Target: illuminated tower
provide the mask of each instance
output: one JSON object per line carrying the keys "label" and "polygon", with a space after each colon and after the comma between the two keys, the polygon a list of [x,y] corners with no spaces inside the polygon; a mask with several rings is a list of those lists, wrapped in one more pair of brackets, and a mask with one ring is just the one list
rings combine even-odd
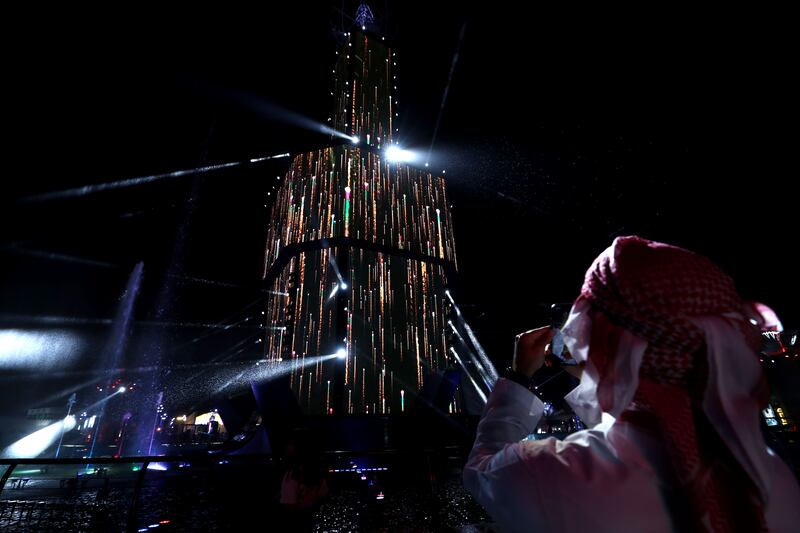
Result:
{"label": "illuminated tower", "polygon": [[[327,148],[296,155],[281,182],[268,225],[264,277],[271,294],[265,310],[265,358],[292,362],[291,386],[302,408],[309,413],[398,413],[409,408],[428,376],[447,367],[450,344],[447,333],[450,308],[445,289],[456,268],[452,221],[443,178],[405,164],[388,162],[383,154],[397,139],[397,103],[394,97],[396,56],[383,39],[364,30],[345,33],[333,67],[333,114],[328,120],[332,128],[351,137],[350,141],[335,139]],[[340,352],[347,357],[306,364],[306,358]]]}

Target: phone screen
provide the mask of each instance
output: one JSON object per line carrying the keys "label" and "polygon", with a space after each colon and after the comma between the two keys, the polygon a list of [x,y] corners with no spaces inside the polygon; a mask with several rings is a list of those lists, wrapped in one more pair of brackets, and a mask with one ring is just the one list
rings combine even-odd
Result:
{"label": "phone screen", "polygon": [[562,329],[568,319],[572,304],[564,303],[557,303],[551,305],[551,326],[555,333],[551,343],[551,350],[554,357],[563,365],[575,365],[578,363],[570,355],[564,344]]}

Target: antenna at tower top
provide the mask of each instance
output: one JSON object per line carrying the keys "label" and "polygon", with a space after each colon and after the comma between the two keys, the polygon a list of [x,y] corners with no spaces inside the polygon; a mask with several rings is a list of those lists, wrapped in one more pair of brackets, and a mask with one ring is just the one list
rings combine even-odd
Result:
{"label": "antenna at tower top", "polygon": [[356,13],[355,22],[364,29],[365,29],[367,25],[374,23],[374,16],[369,6],[365,2],[361,2],[358,8]]}

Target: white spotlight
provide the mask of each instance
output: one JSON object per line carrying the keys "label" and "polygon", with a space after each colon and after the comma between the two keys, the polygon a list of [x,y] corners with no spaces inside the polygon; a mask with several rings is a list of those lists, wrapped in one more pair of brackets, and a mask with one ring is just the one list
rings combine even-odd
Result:
{"label": "white spotlight", "polygon": [[127,389],[126,387],[122,386],[118,388],[118,392],[121,393],[125,393]]}
{"label": "white spotlight", "polygon": [[404,150],[394,144],[386,149],[385,156],[389,162],[410,162],[414,161],[417,157],[415,153],[409,150]]}
{"label": "white spotlight", "polygon": [[347,350],[344,348],[340,348],[336,353],[337,357],[341,359],[346,359],[347,357]]}
{"label": "white spotlight", "polygon": [[7,458],[36,458],[57,441],[62,432],[67,432],[73,429],[76,424],[76,420],[74,416],[70,415],[59,421],[45,427],[15,442],[7,447],[0,455]]}
{"label": "white spotlight", "polygon": [[56,366],[62,366],[72,361],[79,353],[82,343],[78,337],[67,331],[27,330],[17,329],[5,329],[0,331],[0,368],[12,368],[16,369],[35,368],[48,368]]}
{"label": "white spotlight", "polygon": [[352,144],[356,144],[355,145],[359,144],[360,140],[358,136],[352,136],[351,139]]}
{"label": "white spotlight", "polygon": [[346,283],[342,282],[341,284],[341,288],[342,290],[346,290],[348,287],[348,285]]}
{"label": "white spotlight", "polygon": [[331,300],[339,290],[340,286],[339,284],[335,284],[330,294],[329,295],[328,300]]}

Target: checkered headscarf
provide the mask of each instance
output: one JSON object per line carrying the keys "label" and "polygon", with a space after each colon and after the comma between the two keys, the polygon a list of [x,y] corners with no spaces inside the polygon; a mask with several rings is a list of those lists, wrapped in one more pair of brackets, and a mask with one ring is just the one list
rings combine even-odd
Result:
{"label": "checkered headscarf", "polygon": [[617,238],[612,246],[602,253],[587,272],[581,293],[592,305],[605,313],[611,321],[648,341],[648,349],[642,363],[641,374],[658,382],[684,384],[693,364],[690,356],[702,346],[704,338],[702,331],[686,317],[702,315],[714,315],[741,311],[743,305],[737,293],[732,279],[707,258],[680,248],[631,236]]}
{"label": "checkered headscarf", "polygon": [[[744,306],[731,279],[707,258],[680,248],[635,237],[620,237],[596,259],[586,275],[581,295],[593,308],[593,334],[588,357],[599,370],[598,398],[605,409],[617,380],[612,359],[621,355],[605,346],[623,328],[648,342],[639,370],[639,383],[631,408],[649,417],[669,454],[674,472],[688,500],[694,531],[736,531],[746,526],[757,531],[764,528],[763,513],[752,492],[743,496],[731,493],[730,480],[742,481],[736,461],[720,461],[719,456],[729,457],[723,443],[713,436],[698,430],[696,415],[700,400],[689,391],[706,378],[699,358],[704,354],[705,333],[691,321],[691,317],[728,315],[742,312]],[[737,324],[748,343],[758,342],[758,333],[741,320]]]}

